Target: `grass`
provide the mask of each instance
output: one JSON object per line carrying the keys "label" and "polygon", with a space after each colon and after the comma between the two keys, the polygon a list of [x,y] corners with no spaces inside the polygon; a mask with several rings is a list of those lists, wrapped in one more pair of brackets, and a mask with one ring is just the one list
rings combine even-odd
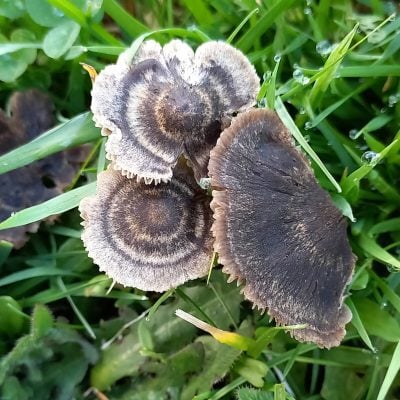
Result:
{"label": "grass", "polygon": [[[77,144],[93,143],[93,150],[69,191],[46,203],[22,211],[0,224],[0,228],[23,225],[55,213],[61,214],[54,226],[43,225],[22,250],[13,250],[7,242],[0,242],[0,392],[3,399],[68,399],[72,398],[147,399],[313,399],[395,399],[400,397],[400,273],[400,70],[398,2],[360,1],[245,0],[147,1],[30,0],[27,9],[24,2],[0,2],[0,101],[3,106],[11,92],[34,86],[48,92],[54,101],[61,124],[30,143],[0,157],[0,174]],[[347,325],[347,335],[341,346],[328,351],[294,341],[246,303],[234,284],[228,284],[218,268],[212,271],[208,286],[205,278],[160,296],[111,285],[111,280],[102,275],[87,256],[80,240],[80,220],[76,207],[80,199],[93,190],[97,172],[105,169],[104,142],[87,113],[90,102],[90,79],[78,63],[84,62],[100,70],[135,40],[139,42],[150,36],[163,43],[179,36],[195,47],[208,39],[227,40],[247,54],[263,81],[258,104],[275,108],[311,160],[317,177],[349,220],[349,238],[358,259],[347,302],[353,312],[353,321]],[[179,308],[218,328],[217,341],[174,315]],[[77,36],[75,41],[62,40],[68,34]],[[228,329],[236,333],[223,336]]]}

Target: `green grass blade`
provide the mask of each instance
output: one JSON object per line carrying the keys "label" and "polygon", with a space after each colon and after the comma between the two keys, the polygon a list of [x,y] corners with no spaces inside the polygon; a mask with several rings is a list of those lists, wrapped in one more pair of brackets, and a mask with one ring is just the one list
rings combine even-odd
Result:
{"label": "green grass blade", "polygon": [[52,267],[34,267],[36,268],[31,268],[16,272],[9,275],[1,279],[0,280],[0,287],[25,280],[41,277],[58,276],[64,275],[65,276],[79,276],[79,274],[73,272],[60,269]]}
{"label": "green grass blade", "polygon": [[187,9],[188,9],[195,19],[199,25],[210,25],[214,22],[214,18],[211,12],[206,5],[203,0],[182,0],[182,2]]}
{"label": "green grass blade", "polygon": [[265,13],[254,26],[249,29],[236,43],[236,47],[240,48],[242,51],[247,52],[254,44],[275,22],[279,15],[280,15],[298,1],[296,0],[279,0],[269,9]]}
{"label": "green grass blade", "polygon": [[339,193],[343,190],[319,158],[318,156],[304,138],[299,129],[298,129],[290,115],[286,109],[280,97],[277,97],[275,103],[276,111],[283,122],[292,134],[296,140],[304,150],[312,159],[315,163],[321,169],[332,184]]}
{"label": "green grass blade", "polygon": [[337,77],[348,78],[357,77],[355,78],[376,77],[400,76],[400,65],[373,65],[371,66],[352,66],[340,67],[337,71]]}
{"label": "green grass blade", "polygon": [[113,0],[104,0],[103,5],[104,11],[127,33],[133,37],[136,37],[141,34],[149,31],[148,27],[143,24],[127,12],[117,1]]}
{"label": "green grass blade", "polygon": [[375,352],[375,348],[372,343],[366,330],[361,320],[357,310],[354,304],[351,300],[352,299],[347,299],[346,303],[349,307],[352,313],[352,320],[351,322],[356,329],[364,343],[369,347],[371,351]]}
{"label": "green grass blade", "polygon": [[318,104],[323,94],[327,89],[335,77],[337,71],[339,67],[341,62],[348,51],[351,43],[356,32],[358,28],[357,24],[345,37],[332,52],[327,59],[318,79],[316,80],[312,89],[310,93],[310,103],[314,105]]}
{"label": "green grass blade", "polygon": [[96,187],[96,182],[94,182],[69,191],[38,205],[27,208],[16,213],[6,220],[0,223],[0,230],[11,228],[28,224],[45,219],[50,216],[60,214],[78,206],[81,200],[86,197],[95,193]]}
{"label": "green grass blade", "polygon": [[259,8],[255,8],[249,13],[235,29],[231,34],[226,41],[226,42],[230,44],[232,42],[243,27],[253,15],[259,12]]}
{"label": "green grass blade", "polygon": [[358,243],[361,248],[368,254],[377,260],[383,262],[383,263],[400,270],[400,261],[379,245],[376,241],[364,234],[361,234],[358,238]]}
{"label": "green grass blade", "polygon": [[393,356],[390,364],[379,392],[378,395],[377,400],[385,400],[388,392],[400,369],[400,341],[399,341],[393,354]]}
{"label": "green grass blade", "polygon": [[[90,325],[77,306],[70,295],[66,294],[66,298],[74,312],[80,321],[90,337],[93,339],[96,339],[96,336],[93,330]],[[65,294],[67,290],[61,277],[59,275],[57,278],[57,283],[63,294]]]}
{"label": "green grass blade", "polygon": [[92,141],[100,137],[100,130],[95,127],[90,113],[84,113],[75,117],[69,121],[58,126],[44,133],[32,141],[16,149],[11,151],[0,157],[0,174],[7,172],[26,165],[57,152],[85,143]]}

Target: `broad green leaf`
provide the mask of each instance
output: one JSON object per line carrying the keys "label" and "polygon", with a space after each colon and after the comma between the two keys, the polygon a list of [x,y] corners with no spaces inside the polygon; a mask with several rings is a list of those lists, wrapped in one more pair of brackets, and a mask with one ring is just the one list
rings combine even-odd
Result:
{"label": "broad green leaf", "polygon": [[0,230],[25,225],[34,222],[42,220],[50,216],[60,214],[78,206],[81,200],[85,197],[95,194],[96,188],[96,182],[94,182],[69,191],[38,205],[33,206],[17,212],[6,220],[0,223]]}
{"label": "broad green leaf", "polygon": [[94,126],[90,113],[83,113],[73,118],[67,122],[61,124],[42,134],[30,142],[4,155],[0,156],[0,174],[7,172],[26,165],[43,158],[54,153],[100,138],[100,130]]}
{"label": "broad green leaf", "polygon": [[238,400],[274,400],[274,397],[272,393],[266,392],[260,390],[249,388],[239,388],[236,393]]}
{"label": "broad green leaf", "polygon": [[234,371],[244,378],[250,383],[254,386],[261,388],[264,384],[264,378],[267,373],[269,369],[267,365],[263,362],[249,357],[243,357],[236,363],[234,367]]}
{"label": "broad green leaf", "polygon": [[359,377],[358,378],[356,370],[348,368],[341,368],[329,366],[325,368],[325,375],[321,393],[324,400],[346,400],[353,399],[351,400],[361,399],[360,396],[363,391],[363,385],[364,381]]}
{"label": "broad green leaf", "polygon": [[13,298],[9,296],[0,296],[0,335],[14,336],[19,333],[20,333],[23,327],[24,319],[21,307],[17,301]]}
{"label": "broad green leaf", "polygon": [[[14,54],[2,54],[0,57],[0,81],[7,82],[13,82],[24,73],[28,65],[28,64]],[[5,36],[0,34],[0,46],[9,44]]]}
{"label": "broad green leaf", "polygon": [[29,14],[33,21],[42,26],[49,27],[54,27],[58,25],[65,20],[64,14],[54,7],[49,4],[46,0],[25,0],[25,6],[26,10]]}
{"label": "broad green leaf", "polygon": [[[36,37],[33,32],[26,29],[18,29],[11,32],[10,39],[12,43],[19,42],[24,43],[34,42],[36,41]],[[36,58],[37,52],[36,48],[26,48],[18,51],[14,53],[14,57],[16,57],[27,64],[30,64],[34,62]]]}
{"label": "broad green leaf", "polygon": [[398,342],[400,339],[400,326],[396,319],[391,316],[386,310],[381,308],[378,304],[365,298],[359,299],[354,297],[353,301],[362,322],[367,331],[371,335],[378,336],[389,342]]}
{"label": "broad green leaf", "polygon": [[52,29],[48,31],[44,39],[43,44],[43,49],[46,54],[47,55],[52,58],[59,58],[68,51],[78,37],[80,30],[80,25],[72,21],[65,21],[60,24]]}
{"label": "broad green leaf", "polygon": [[24,1],[22,0],[12,0],[14,1],[6,0],[0,0],[0,16],[3,16],[9,19],[14,19],[18,18],[23,15],[24,11]]}
{"label": "broad green leaf", "polygon": [[192,400],[195,395],[206,391],[210,389],[216,381],[220,380],[230,369],[241,353],[241,351],[219,343],[209,336],[200,336],[196,341],[196,343],[201,343],[204,349],[204,360],[200,369],[185,385],[182,392],[181,400]]}

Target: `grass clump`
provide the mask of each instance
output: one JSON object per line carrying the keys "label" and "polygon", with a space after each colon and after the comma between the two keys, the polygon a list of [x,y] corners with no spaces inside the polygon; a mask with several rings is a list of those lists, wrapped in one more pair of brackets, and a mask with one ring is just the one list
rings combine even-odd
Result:
{"label": "grass clump", "polygon": [[[43,225],[24,248],[15,252],[7,242],[0,242],[0,396],[10,399],[63,399],[106,396],[111,399],[250,399],[394,399],[399,397],[400,341],[400,188],[400,72],[399,9],[396,1],[379,2],[371,0],[308,1],[200,0],[130,2],[111,0],[31,0],[24,2],[0,2],[0,101],[3,107],[12,92],[34,87],[49,93],[55,103],[60,124],[36,140],[0,157],[0,173],[4,173],[74,145],[91,142],[92,150],[69,191],[47,203],[22,211],[1,224],[1,228],[23,225],[54,214],[61,214],[54,226]],[[262,78],[259,106],[274,107],[310,158],[320,184],[330,190],[337,205],[350,220],[349,237],[358,262],[346,302],[354,313],[342,346],[327,351],[310,344],[298,343],[268,321],[268,317],[250,309],[235,286],[229,285],[218,269],[212,272],[209,285],[202,279],[160,296],[111,285],[109,278],[100,275],[82,247],[80,220],[75,208],[81,198],[93,192],[97,173],[105,168],[104,143],[88,112],[91,82],[79,63],[86,63],[100,70],[134,41],[150,37],[164,43],[175,37],[182,38],[194,47],[208,40],[226,40],[246,53]],[[225,345],[200,332],[174,315],[179,308],[222,330],[233,330],[239,335],[252,339],[258,346],[239,348]]]}

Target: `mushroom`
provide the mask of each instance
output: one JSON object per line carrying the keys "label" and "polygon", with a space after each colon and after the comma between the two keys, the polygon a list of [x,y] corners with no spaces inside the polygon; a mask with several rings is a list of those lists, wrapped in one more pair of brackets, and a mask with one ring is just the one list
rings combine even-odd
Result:
{"label": "mushroom", "polygon": [[127,178],[111,167],[98,175],[96,195],[82,200],[80,206],[84,228],[82,239],[89,255],[99,267],[103,271],[117,282],[125,286],[134,287],[147,291],[161,292],[177,286],[189,280],[201,277],[207,274],[212,256],[212,236],[210,231],[212,220],[208,197],[197,185],[187,168],[175,168],[174,176],[170,182],[150,185]]}
{"label": "mushroom", "polygon": [[[58,153],[35,162],[29,165],[0,175],[0,221],[8,218],[11,214],[20,210],[43,202],[61,193],[69,185],[87,154],[88,149],[82,147]],[[0,154],[4,154],[33,139],[54,125],[54,107],[48,96],[36,89],[23,92],[15,92],[10,99],[10,117],[0,109]],[[27,232],[36,232],[39,226],[38,222],[24,226],[0,231],[0,240],[5,240],[13,243],[15,248],[21,248],[28,239]]]}
{"label": "mushroom", "polygon": [[344,325],[351,319],[351,313],[343,301],[345,288],[351,278],[355,261],[346,234],[347,222],[326,192],[317,183],[307,159],[294,145],[290,134],[274,112],[254,109],[238,116],[219,138],[216,146],[211,152],[209,167],[213,196],[211,204],[215,219],[212,230],[215,240],[214,250],[218,252],[224,271],[233,279],[244,281],[244,295],[259,308],[268,312],[278,324],[289,325],[307,324],[305,329],[291,329],[291,334],[300,341],[309,341],[326,348],[339,345],[345,333]]}
{"label": "mushroom", "polygon": [[130,49],[121,54],[116,64],[107,66],[96,78],[93,85],[91,108],[96,125],[102,128],[103,135],[109,136],[106,145],[107,158],[113,161],[114,167],[129,178],[144,179],[145,183],[168,181],[172,178],[172,170],[181,154],[187,158],[194,169],[196,180],[206,176],[210,150],[214,146],[219,135],[230,122],[232,115],[245,110],[254,105],[259,88],[259,81],[254,68],[240,51],[223,42],[214,41],[201,44],[195,53],[188,45],[179,40],[173,40],[162,47],[156,41],[150,40],[142,43],[136,54],[132,58]]}

